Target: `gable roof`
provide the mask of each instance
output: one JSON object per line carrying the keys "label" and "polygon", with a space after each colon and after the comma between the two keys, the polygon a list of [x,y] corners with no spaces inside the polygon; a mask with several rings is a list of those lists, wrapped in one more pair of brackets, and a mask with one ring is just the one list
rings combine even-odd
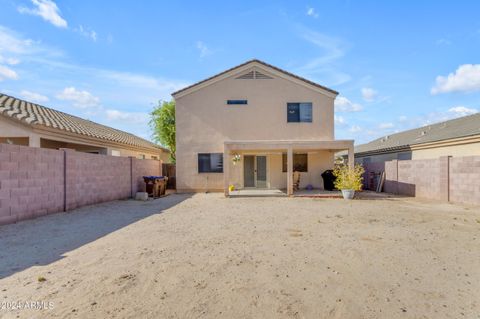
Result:
{"label": "gable roof", "polygon": [[355,147],[355,154],[378,152],[385,152],[399,150],[407,148],[411,146],[427,143],[436,142],[458,138],[480,135],[480,112],[472,115],[421,127],[386,136]]}
{"label": "gable roof", "polygon": [[159,150],[169,151],[158,145],[132,134],[87,120],[50,108],[23,100],[4,94],[0,93],[0,114],[8,118],[19,121],[29,126],[36,127],[45,127],[76,134],[87,137],[97,139],[100,141],[106,141],[123,144],[131,146]]}
{"label": "gable roof", "polygon": [[326,91],[336,95],[340,94],[334,90],[299,76],[267,63],[257,59],[253,59],[246,62],[226,70],[222,72],[188,86],[173,93],[172,94],[173,97],[181,93],[183,93],[202,84],[204,84],[217,78],[227,74],[251,64],[258,64],[271,69],[289,77],[299,80],[307,84],[312,86]]}

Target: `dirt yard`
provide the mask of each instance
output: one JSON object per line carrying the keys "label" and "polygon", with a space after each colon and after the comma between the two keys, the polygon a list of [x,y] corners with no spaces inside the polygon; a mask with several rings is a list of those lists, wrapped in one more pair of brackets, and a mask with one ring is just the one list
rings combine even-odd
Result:
{"label": "dirt yard", "polygon": [[[480,318],[480,208],[398,198],[346,201],[335,199],[284,198],[245,198],[227,199],[218,194],[198,194],[193,196],[176,194],[151,202],[119,201],[80,209],[68,214],[59,214],[0,228],[0,317],[7,318],[434,318]],[[40,302],[48,309],[9,310],[17,302]]]}

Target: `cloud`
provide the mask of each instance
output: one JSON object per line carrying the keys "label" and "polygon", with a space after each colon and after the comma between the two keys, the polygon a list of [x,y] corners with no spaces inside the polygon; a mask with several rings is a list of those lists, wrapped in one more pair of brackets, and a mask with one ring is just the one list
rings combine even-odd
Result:
{"label": "cloud", "polygon": [[306,12],[307,16],[310,16],[314,18],[318,18],[319,16],[319,15],[315,10],[313,7],[308,7]]}
{"label": "cloud", "polygon": [[357,112],[363,110],[363,106],[357,103],[354,103],[345,97],[341,96],[340,96],[336,98],[334,103],[336,112]]}
{"label": "cloud", "polygon": [[363,130],[360,126],[356,125],[352,125],[349,129],[350,132],[353,133],[357,133],[362,131]]}
{"label": "cloud", "polygon": [[304,27],[300,27],[300,36],[305,40],[314,46],[317,50],[311,51],[319,55],[309,60],[303,65],[297,68],[296,72],[306,77],[317,77],[319,76],[326,77],[328,82],[332,85],[338,85],[350,81],[351,77],[350,75],[338,70],[336,63],[344,56],[347,49],[347,45],[343,40],[314,31]]}
{"label": "cloud", "polygon": [[35,53],[39,51],[39,46],[36,46],[34,41],[30,39],[23,38],[15,32],[3,26],[0,26],[0,49],[1,59],[0,63],[8,63],[7,61],[13,62],[12,65],[20,62],[18,58],[16,58],[17,55],[21,55]]}
{"label": "cloud", "polygon": [[440,38],[442,39],[439,39],[436,41],[436,45],[440,46],[444,45],[448,46],[446,45],[450,45],[453,43],[449,40],[444,38]]}
{"label": "cloud", "polygon": [[474,108],[470,108],[463,106],[457,106],[450,108],[448,111],[449,113],[454,114],[455,117],[459,116],[458,117],[470,115],[475,113],[479,112],[478,110]]}
{"label": "cloud", "polygon": [[[150,130],[147,119],[140,124],[141,115],[133,115],[136,122],[125,120],[124,116],[116,115],[110,112],[110,119],[107,118],[106,110],[110,109],[128,113],[135,112],[148,114],[153,105],[157,104],[159,100],[170,100],[172,92],[187,86],[193,82],[143,73],[135,72],[135,66],[130,66],[132,72],[119,71],[114,69],[90,67],[71,61],[69,56],[62,51],[43,42],[32,40],[22,34],[8,28],[0,26],[0,53],[4,59],[16,59],[19,64],[14,66],[5,63],[1,65],[11,69],[21,78],[25,78],[17,86],[21,85],[17,92],[24,88],[34,92],[48,92],[49,101],[56,100],[58,103],[52,105],[65,112],[78,116],[91,119],[97,122],[130,132],[140,136],[150,137]],[[64,92],[67,87],[74,87],[76,91],[81,92],[86,89],[93,98],[83,103],[72,100],[66,100],[62,103],[57,99],[57,95],[64,98],[70,96]],[[82,107],[86,105],[98,104],[94,107]],[[88,82],[88,87],[83,85]],[[11,90],[12,95],[16,92]]]}
{"label": "cloud", "polygon": [[8,79],[12,80],[16,80],[19,78],[18,73],[11,67],[18,64],[19,64],[20,60],[17,56],[26,52],[28,52],[28,48],[31,46],[32,42],[31,40],[18,39],[14,33],[8,29],[0,25],[0,81]]}
{"label": "cloud", "polygon": [[92,72],[96,72],[97,76],[101,78],[106,79],[113,80],[119,84],[130,88],[134,87],[138,88],[147,89],[155,91],[161,91],[171,93],[189,85],[190,83],[182,81],[178,81],[161,78],[154,77],[147,75],[110,70],[98,69],[91,69]]}
{"label": "cloud", "polygon": [[97,32],[87,27],[83,27],[82,25],[79,25],[79,27],[74,29],[74,31],[87,38],[90,39],[95,42],[97,41]]}
{"label": "cloud", "polygon": [[18,7],[18,11],[23,14],[27,14],[34,15],[42,17],[45,21],[49,22],[57,27],[63,28],[67,28],[67,21],[60,16],[60,11],[54,1],[48,0],[31,0],[35,8]]}
{"label": "cloud", "polygon": [[207,56],[212,54],[212,52],[207,46],[205,43],[201,41],[197,41],[197,42],[196,46],[200,53],[200,58],[203,58]]}
{"label": "cloud", "polygon": [[33,92],[26,90],[22,90],[20,93],[21,96],[27,100],[31,102],[40,103],[48,102],[49,100],[50,99],[46,96],[42,95],[38,93]]}
{"label": "cloud", "polygon": [[37,61],[41,58],[49,58],[53,57],[58,58],[64,55],[62,52],[56,49],[46,46],[40,42],[25,38],[21,35],[3,26],[0,26],[0,64],[7,64],[12,66],[20,64],[24,60],[32,61],[33,60]]}
{"label": "cloud", "polygon": [[66,101],[72,101],[74,106],[80,108],[87,108],[91,107],[98,106],[100,102],[99,98],[94,96],[89,92],[84,90],[82,91],[78,90],[74,87],[67,87],[60,93],[56,95],[58,99]]}
{"label": "cloud", "polygon": [[309,42],[313,44],[318,48],[322,50],[324,54],[320,57],[316,58],[304,67],[307,68],[314,68],[334,61],[344,56],[345,54],[345,50],[344,45],[342,41],[336,38],[328,36],[324,34],[310,30],[305,30],[302,37]]}
{"label": "cloud", "polygon": [[149,114],[145,113],[137,112],[128,112],[112,109],[107,109],[105,112],[107,120],[112,121],[121,121],[130,123],[143,124],[141,123],[147,124],[149,120]]}
{"label": "cloud", "polygon": [[11,66],[16,65],[20,63],[20,60],[17,58],[11,58],[13,57],[6,58],[1,55],[0,56],[0,64],[13,65]]}
{"label": "cloud", "polygon": [[361,92],[362,96],[365,101],[370,102],[374,101],[378,94],[378,92],[371,88],[365,88],[367,87],[363,88],[362,87]]}
{"label": "cloud", "polygon": [[25,38],[17,33],[3,26],[0,26],[0,81],[9,79],[10,80],[15,80],[19,79],[17,68],[17,65],[25,61],[31,61],[35,60],[38,61],[46,57],[58,57],[62,55],[59,51],[45,46],[38,42]]}
{"label": "cloud", "polygon": [[436,94],[454,92],[471,92],[480,90],[480,64],[463,64],[465,65],[460,65],[454,73],[450,73],[447,77],[443,76],[437,76],[436,80],[436,84],[431,90],[431,94],[435,95]]}
{"label": "cloud", "polygon": [[378,129],[390,129],[394,127],[394,124],[390,122],[386,122],[388,123],[380,123],[378,127],[380,128]]}
{"label": "cloud", "polygon": [[346,122],[344,118],[344,117],[338,115],[334,115],[334,120],[335,124],[339,125],[343,125],[347,123]]}
{"label": "cloud", "polygon": [[19,78],[17,73],[15,71],[8,67],[4,65],[0,65],[0,81],[2,81],[6,79],[16,80]]}

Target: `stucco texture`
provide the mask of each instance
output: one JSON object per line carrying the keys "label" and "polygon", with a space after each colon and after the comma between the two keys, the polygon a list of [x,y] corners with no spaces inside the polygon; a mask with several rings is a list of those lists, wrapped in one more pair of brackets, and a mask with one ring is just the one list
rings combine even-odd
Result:
{"label": "stucco texture", "polygon": [[[177,191],[223,190],[223,173],[198,173],[197,153],[224,153],[224,141],[239,140],[251,141],[258,140],[266,140],[270,141],[287,140],[334,141],[334,98],[323,94],[311,88],[270,73],[266,70],[254,67],[257,70],[273,78],[271,79],[237,79],[238,76],[252,70],[248,69],[204,87],[189,94],[176,98],[177,152]],[[333,155],[328,152],[309,155],[309,165],[313,170],[301,180],[320,186],[317,176],[321,170],[333,166]],[[312,123],[287,123],[287,102],[312,102]],[[286,187],[286,175],[281,170],[281,153],[269,155],[270,187]],[[231,174],[232,182],[242,185],[241,176],[238,171],[239,164]],[[248,99],[248,105],[227,105],[229,99]]]}

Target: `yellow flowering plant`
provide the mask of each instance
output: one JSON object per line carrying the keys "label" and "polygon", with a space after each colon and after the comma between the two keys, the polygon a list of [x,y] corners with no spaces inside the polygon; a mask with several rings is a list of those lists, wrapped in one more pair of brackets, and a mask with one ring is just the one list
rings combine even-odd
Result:
{"label": "yellow flowering plant", "polygon": [[347,164],[341,164],[343,165],[338,165],[334,167],[333,173],[336,178],[334,185],[337,189],[342,190],[353,190],[358,191],[362,189],[362,185],[364,169],[360,164],[356,164],[352,170]]}

